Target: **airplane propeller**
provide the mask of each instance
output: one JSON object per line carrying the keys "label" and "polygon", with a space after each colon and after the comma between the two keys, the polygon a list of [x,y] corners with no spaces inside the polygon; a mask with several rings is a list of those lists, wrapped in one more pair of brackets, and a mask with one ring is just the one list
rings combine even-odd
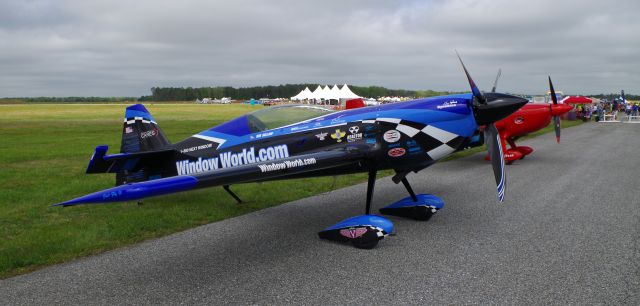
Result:
{"label": "airplane propeller", "polygon": [[[554,124],[556,139],[559,144],[560,140],[560,136],[561,134],[560,129],[561,131],[560,124],[560,117],[556,115],[554,117],[553,115]],[[553,101],[553,105],[558,105],[557,97],[551,80],[550,76],[548,77],[549,81],[550,93],[552,101]]]}
{"label": "airplane propeller", "polygon": [[489,156],[490,156],[495,179],[497,186],[497,197],[500,202],[503,202],[506,189],[506,178],[504,168],[505,166],[502,143],[499,133],[494,123],[506,117],[521,107],[529,101],[525,99],[518,97],[494,92],[483,94],[478,88],[468,72],[457,50],[456,53],[470,84],[473,96],[473,109],[475,120],[478,125],[485,125],[484,134],[485,142]]}
{"label": "airplane propeller", "polygon": [[497,92],[496,91],[498,81],[501,75],[501,68],[499,68],[496,78],[494,82],[494,84],[491,91],[493,93]]}

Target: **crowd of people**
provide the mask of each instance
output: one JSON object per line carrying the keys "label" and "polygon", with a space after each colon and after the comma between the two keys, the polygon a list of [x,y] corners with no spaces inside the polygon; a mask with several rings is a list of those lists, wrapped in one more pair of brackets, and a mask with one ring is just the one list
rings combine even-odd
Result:
{"label": "crowd of people", "polygon": [[603,101],[595,106],[579,105],[576,110],[577,114],[581,114],[583,116],[577,115],[584,120],[590,120],[591,115],[594,115],[596,121],[604,120],[604,115],[613,115],[613,120],[619,120],[618,114],[623,113],[627,116],[638,116],[640,106],[636,103],[632,103],[628,102],[624,103],[616,99],[612,101]]}

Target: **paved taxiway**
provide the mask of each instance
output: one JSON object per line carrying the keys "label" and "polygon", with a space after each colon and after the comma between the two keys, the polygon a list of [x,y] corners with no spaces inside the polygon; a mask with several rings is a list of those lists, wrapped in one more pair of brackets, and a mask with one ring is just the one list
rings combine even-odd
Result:
{"label": "paved taxiway", "polygon": [[[398,235],[382,240],[376,249],[368,251],[320,240],[316,236],[317,231],[342,219],[363,213],[365,185],[361,184],[190,230],[100,255],[46,268],[30,274],[0,281],[0,301],[4,304],[223,304],[468,304],[640,304],[640,157],[639,124],[598,124],[593,123],[563,130],[562,144],[556,144],[552,133],[521,143],[535,147],[534,154],[506,168],[509,182],[505,204],[495,202],[495,185],[490,165],[479,154],[452,162],[440,163],[409,178],[417,192],[433,193],[445,199],[446,207],[426,223],[392,217]],[[383,177],[376,186],[374,204],[378,208],[406,196],[404,188]]]}

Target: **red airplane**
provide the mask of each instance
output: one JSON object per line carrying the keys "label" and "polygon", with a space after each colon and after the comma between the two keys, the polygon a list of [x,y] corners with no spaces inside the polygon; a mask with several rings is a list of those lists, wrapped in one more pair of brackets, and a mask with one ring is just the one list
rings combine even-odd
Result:
{"label": "red airplane", "polygon": [[[526,146],[518,146],[515,142],[518,138],[539,130],[547,126],[553,117],[557,142],[560,143],[560,115],[568,112],[574,107],[566,104],[558,104],[557,97],[550,77],[549,76],[550,95],[553,103],[528,103],[518,110],[509,116],[495,123],[500,135],[504,152],[505,162],[509,164],[513,163],[515,160],[522,159],[533,152],[533,148]],[[505,143],[509,143],[510,147],[508,150]],[[490,160],[489,155],[484,158]]]}

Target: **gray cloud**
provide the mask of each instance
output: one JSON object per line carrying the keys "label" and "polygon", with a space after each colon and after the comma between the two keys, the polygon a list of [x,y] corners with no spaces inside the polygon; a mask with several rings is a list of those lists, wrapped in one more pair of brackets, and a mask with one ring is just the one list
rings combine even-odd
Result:
{"label": "gray cloud", "polygon": [[546,91],[546,75],[551,74],[557,87],[568,93],[590,94],[616,92],[621,89],[638,94],[640,59],[637,54],[640,46],[640,19],[635,16],[640,10],[640,3],[633,1],[511,1],[507,0],[403,1],[213,1],[200,0],[179,1],[16,1],[0,4],[0,96],[79,95],[116,96],[148,94],[151,86],[245,86],[310,82],[384,86],[392,88],[450,90],[469,90],[453,50],[459,50],[476,81],[484,89],[489,89],[498,68],[504,70],[499,90],[523,93],[540,93]]}

